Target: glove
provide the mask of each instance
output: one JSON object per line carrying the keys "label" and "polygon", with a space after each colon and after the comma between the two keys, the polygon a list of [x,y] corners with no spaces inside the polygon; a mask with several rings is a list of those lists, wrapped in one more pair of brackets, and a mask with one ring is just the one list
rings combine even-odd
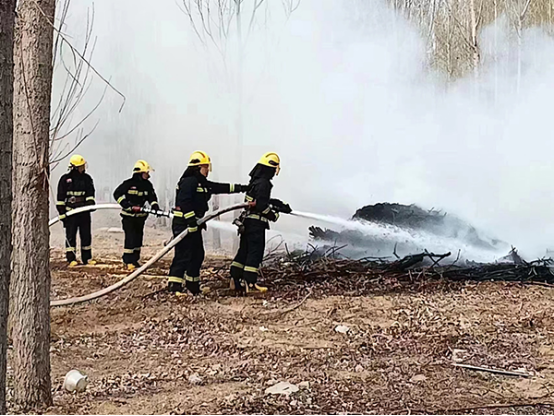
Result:
{"label": "glove", "polygon": [[239,185],[241,184],[237,185],[236,184],[235,188],[238,192],[239,193],[244,193],[248,191],[249,187],[249,185]]}
{"label": "glove", "polygon": [[142,208],[143,207],[138,206],[134,206],[130,208],[133,213],[137,213],[141,212]]}
{"label": "glove", "polygon": [[289,214],[292,212],[291,206],[277,199],[270,199],[270,204],[275,211],[284,213]]}
{"label": "glove", "polygon": [[[279,218],[279,213],[276,211],[271,211],[269,216],[268,217],[269,220],[273,222],[276,222]],[[272,214],[274,215],[271,215]]]}
{"label": "glove", "polygon": [[198,231],[199,227],[197,223],[197,221],[196,217],[189,219],[187,223],[187,226],[189,234],[193,233]]}
{"label": "glove", "polygon": [[198,226],[200,230],[204,230],[205,231],[207,230],[207,226],[206,222]]}
{"label": "glove", "polygon": [[290,205],[285,203],[280,208],[279,206],[279,211],[286,214],[290,214],[292,211]]}
{"label": "glove", "polygon": [[67,224],[67,218],[66,214],[60,214],[59,217],[64,227],[65,228]]}
{"label": "glove", "polygon": [[256,201],[250,201],[252,202],[248,202],[248,207],[250,208],[254,208],[256,205]]}

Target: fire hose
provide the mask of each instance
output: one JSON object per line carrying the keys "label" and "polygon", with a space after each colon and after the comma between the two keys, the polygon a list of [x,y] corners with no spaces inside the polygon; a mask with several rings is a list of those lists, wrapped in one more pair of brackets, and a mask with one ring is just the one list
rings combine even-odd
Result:
{"label": "fire hose", "polygon": [[[135,279],[164,256],[187,236],[189,230],[185,230],[171,241],[153,257],[125,278],[110,286],[93,293],[87,295],[65,299],[51,301],[50,307],[71,305],[96,299],[112,292],[126,285]],[[248,204],[243,203],[230,206],[211,213],[197,221],[199,226],[225,213],[235,210],[246,208]],[[80,208],[69,212],[67,215],[73,215],[81,212],[85,212],[98,209],[121,209],[120,205],[112,204],[100,204]],[[59,217],[50,221],[49,224],[51,226],[59,221]],[[156,214],[156,212],[146,209],[142,212],[151,212]]]}
{"label": "fire hose", "polygon": [[[67,217],[81,213],[86,212],[97,210],[101,210],[114,209],[121,210],[121,206],[118,204],[100,204],[96,205],[91,205],[82,207],[69,211],[65,215]],[[160,216],[168,217],[172,217],[171,213],[163,211],[158,211],[147,208],[142,208],[141,212],[145,213],[149,213]],[[49,227],[50,227],[61,221],[59,216],[54,218],[49,221]]]}

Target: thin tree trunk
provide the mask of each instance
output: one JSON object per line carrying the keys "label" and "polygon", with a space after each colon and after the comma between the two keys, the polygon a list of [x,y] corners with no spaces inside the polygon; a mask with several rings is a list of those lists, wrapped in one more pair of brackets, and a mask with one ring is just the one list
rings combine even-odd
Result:
{"label": "thin tree trunk", "polygon": [[[213,249],[217,251],[221,249],[221,237],[220,230],[214,227],[212,227]],[[219,210],[220,206],[220,195],[213,195],[212,209],[215,211]],[[216,220],[220,220],[220,217],[217,217]]]}
{"label": "thin tree trunk", "polygon": [[470,14],[471,34],[472,56],[472,63],[474,74],[475,79],[477,79],[479,75],[479,64],[480,58],[478,41],[477,34],[477,21],[475,5],[475,0],[470,0]]}
{"label": "thin tree trunk", "polygon": [[50,108],[52,80],[53,23],[55,14],[55,0],[19,0],[14,52],[15,67],[14,74],[14,162],[13,177],[14,181],[13,232],[13,276],[11,284],[12,296],[12,334],[14,353],[14,401],[24,408],[37,408],[52,405],[49,352],[50,332],[49,297],[50,288],[48,212],[49,202],[49,148]]}
{"label": "thin tree trunk", "polygon": [[9,286],[11,270],[12,238],[11,228],[12,198],[12,159],[13,137],[13,37],[15,18],[15,0],[5,0],[0,2],[0,414],[6,414],[6,402],[5,398],[6,386],[7,352],[7,334],[9,295]]}
{"label": "thin tree trunk", "polygon": [[523,20],[524,20],[530,5],[531,0],[526,0],[522,10],[518,10],[517,33],[518,38],[517,41],[518,45],[517,56],[517,82],[516,89],[518,96],[520,92],[521,83],[522,67],[522,42]]}
{"label": "thin tree trunk", "polygon": [[498,99],[498,69],[499,63],[498,65],[499,60],[498,43],[498,9],[497,0],[493,0],[494,6],[494,50],[493,54],[494,58],[494,104],[496,108]]}
{"label": "thin tree trunk", "polygon": [[[235,0],[236,13],[237,47],[237,113],[236,117],[237,139],[237,145],[236,164],[238,171],[237,173],[239,178],[241,176],[243,167],[242,165],[243,147],[243,133],[244,129],[243,122],[243,107],[244,103],[243,96],[243,61],[244,55],[242,31],[242,13],[241,6],[242,0]],[[237,236],[233,236],[233,253],[238,250],[239,241]],[[238,218],[239,212],[235,210],[234,218]],[[234,199],[239,202],[239,196]]]}
{"label": "thin tree trunk", "polygon": [[520,92],[521,79],[522,63],[522,19],[519,15],[517,23],[517,69],[516,88],[516,92],[518,96]]}

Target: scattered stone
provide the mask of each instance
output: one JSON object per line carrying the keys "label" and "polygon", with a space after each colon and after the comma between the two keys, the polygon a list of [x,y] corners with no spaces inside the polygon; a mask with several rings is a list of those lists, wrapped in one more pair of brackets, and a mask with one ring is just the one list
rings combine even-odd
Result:
{"label": "scattered stone", "polygon": [[462,349],[454,349],[452,352],[452,360],[455,362],[462,362],[464,361],[466,356],[467,356],[467,351]]}
{"label": "scattered stone", "polygon": [[358,364],[355,368],[355,372],[359,373],[364,371],[366,369],[360,364]]}
{"label": "scattered stone", "polygon": [[414,376],[410,379],[410,382],[420,382],[425,381],[428,379],[423,374],[419,374]]}
{"label": "scattered stone", "polygon": [[200,378],[198,374],[194,374],[190,376],[188,380],[189,382],[190,383],[194,385],[198,385],[202,384],[203,381],[202,378]]}
{"label": "scattered stone", "polygon": [[265,392],[267,394],[274,394],[287,395],[287,396],[291,394],[299,391],[299,387],[293,384],[286,382],[280,382],[266,389]]}
{"label": "scattered stone", "polygon": [[350,328],[348,326],[344,325],[339,325],[335,327],[335,331],[339,333],[345,334],[349,332],[350,330]]}
{"label": "scattered stone", "polygon": [[304,389],[309,389],[310,387],[310,383],[308,381],[304,381],[298,384],[299,388]]}

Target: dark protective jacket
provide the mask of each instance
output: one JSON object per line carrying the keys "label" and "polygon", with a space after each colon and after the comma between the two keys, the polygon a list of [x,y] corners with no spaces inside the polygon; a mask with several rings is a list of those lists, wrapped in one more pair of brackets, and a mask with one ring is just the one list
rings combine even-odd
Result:
{"label": "dark protective jacket", "polygon": [[81,173],[76,169],[72,169],[60,178],[57,191],[57,198],[56,207],[60,215],[60,216],[65,215],[68,211],[88,205],[95,205],[95,190],[93,180],[86,172]]}
{"label": "dark protective jacket", "polygon": [[123,209],[121,213],[122,216],[141,217],[145,217],[149,214],[140,212],[136,213],[132,212],[131,207],[136,206],[142,207],[148,202],[153,209],[159,208],[158,199],[153,186],[149,180],[142,177],[142,173],[135,173],[131,178],[126,180],[116,188],[113,195],[116,200],[121,206]]}
{"label": "dark protective jacket", "polygon": [[259,164],[250,173],[251,179],[248,190],[245,196],[245,202],[256,202],[255,206],[248,209],[245,214],[245,226],[249,223],[253,225],[263,225],[263,227],[269,229],[269,221],[275,222],[279,217],[279,212],[290,213],[290,206],[277,199],[271,198],[272,185],[271,180],[275,173],[275,169]]}
{"label": "dark protective jacket", "polygon": [[197,220],[203,217],[209,209],[208,203],[212,194],[228,194],[245,192],[248,187],[238,184],[233,184],[212,182],[202,175],[197,167],[188,167],[180,179],[176,189],[175,206],[173,211],[174,215],[174,222],[178,224],[186,224],[191,232],[197,231]]}

